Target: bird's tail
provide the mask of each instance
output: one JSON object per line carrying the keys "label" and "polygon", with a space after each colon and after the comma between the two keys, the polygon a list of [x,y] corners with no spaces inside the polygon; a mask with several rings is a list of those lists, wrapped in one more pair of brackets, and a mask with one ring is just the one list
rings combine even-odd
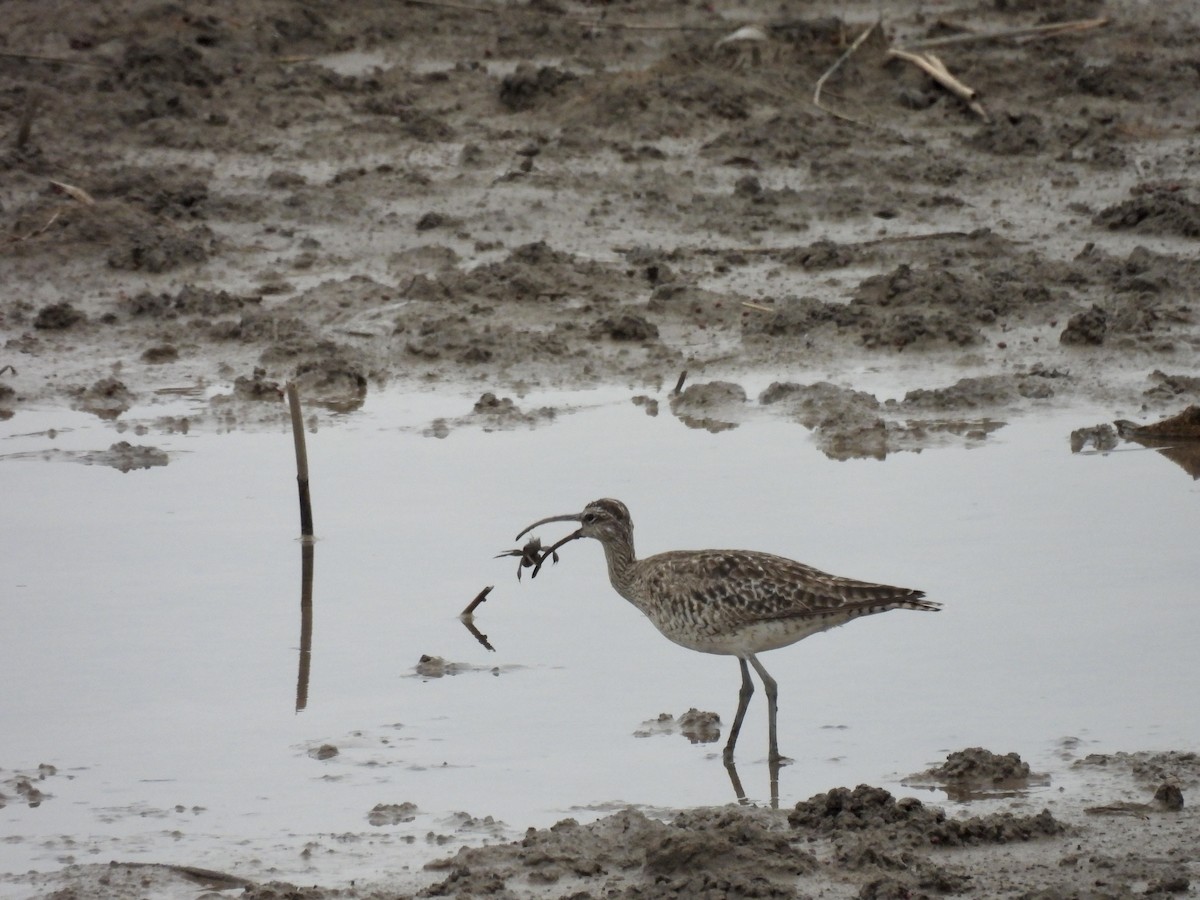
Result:
{"label": "bird's tail", "polygon": [[940,611],[943,604],[935,601],[925,600],[923,592],[918,591],[914,591],[913,595],[902,599],[897,602],[896,608],[900,608],[921,611]]}

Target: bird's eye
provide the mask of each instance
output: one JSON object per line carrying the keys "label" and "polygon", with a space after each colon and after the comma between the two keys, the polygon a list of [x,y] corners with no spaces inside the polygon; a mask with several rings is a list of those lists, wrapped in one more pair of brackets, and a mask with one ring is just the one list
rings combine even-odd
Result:
{"label": "bird's eye", "polygon": [[582,520],[584,524],[593,524],[596,520],[596,514],[588,512],[584,515]]}

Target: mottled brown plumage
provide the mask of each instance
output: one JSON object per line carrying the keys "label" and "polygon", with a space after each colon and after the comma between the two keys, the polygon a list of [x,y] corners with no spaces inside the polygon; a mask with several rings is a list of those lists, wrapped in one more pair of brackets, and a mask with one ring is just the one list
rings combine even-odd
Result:
{"label": "mottled brown plumage", "polygon": [[752,551],[709,550],[665,552],[639,561],[634,551],[632,518],[624,504],[614,499],[601,499],[589,504],[581,513],[547,517],[523,530],[518,538],[546,522],[577,521],[582,526],[547,550],[543,559],[566,542],[587,536],[601,541],[606,555],[610,580],[616,591],[643,612],[665,637],[680,645],[701,652],[737,656],[743,679],[738,708],[724,752],[729,763],[753,688],[746,663],[754,667],[765,685],[769,701],[770,759],[780,760],[776,737],[777,685],[758,660],[756,654],[782,647],[859,617],[900,608],[935,612],[941,605],[924,599],[922,591],[837,577],[781,556]]}

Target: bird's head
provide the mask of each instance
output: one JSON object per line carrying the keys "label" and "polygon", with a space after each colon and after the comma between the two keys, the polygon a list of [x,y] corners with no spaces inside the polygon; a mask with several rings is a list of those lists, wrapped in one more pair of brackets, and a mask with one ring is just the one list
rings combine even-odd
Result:
{"label": "bird's head", "polygon": [[580,522],[580,527],[574,532],[552,546],[551,551],[574,539],[587,537],[596,539],[604,543],[631,540],[633,526],[629,511],[623,503],[614,499],[601,499],[589,503],[582,512],[548,517],[537,521],[521,531],[517,536],[517,540],[534,529],[544,524],[561,521]]}

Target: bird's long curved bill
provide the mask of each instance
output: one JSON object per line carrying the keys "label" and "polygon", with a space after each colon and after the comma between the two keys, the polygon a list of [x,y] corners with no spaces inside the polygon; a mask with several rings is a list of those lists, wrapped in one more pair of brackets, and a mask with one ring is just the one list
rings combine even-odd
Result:
{"label": "bird's long curved bill", "polygon": [[[581,522],[581,513],[553,516],[541,519],[528,526],[516,535],[516,540],[520,540],[523,536],[541,525],[556,522],[564,521]],[[579,536],[578,531],[571,537]]]}
{"label": "bird's long curved bill", "polygon": [[[540,570],[542,564],[548,558],[552,558],[557,563],[557,556],[555,552],[564,545],[582,536],[582,529],[577,529],[544,550],[532,573],[531,578],[535,577]],[[517,535],[516,540],[520,540],[527,533],[544,524],[563,521],[581,522],[583,514],[569,514],[549,517],[539,520],[524,529]]]}

